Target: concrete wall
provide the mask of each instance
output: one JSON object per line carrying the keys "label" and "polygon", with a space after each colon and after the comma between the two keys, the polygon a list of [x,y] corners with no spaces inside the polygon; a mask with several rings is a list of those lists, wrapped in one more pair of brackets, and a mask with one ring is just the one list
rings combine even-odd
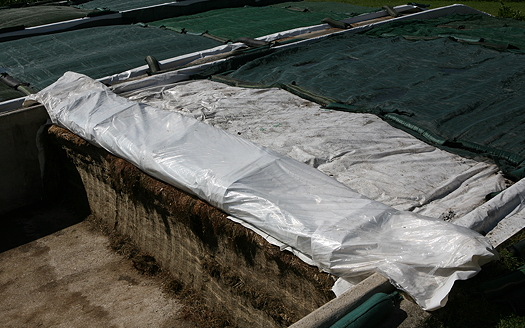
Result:
{"label": "concrete wall", "polygon": [[48,118],[47,112],[43,106],[36,106],[34,107],[24,108],[7,112],[0,113],[0,214],[35,202],[41,199],[42,195],[42,183],[38,158],[38,151],[36,141],[37,132],[40,127],[45,124]]}

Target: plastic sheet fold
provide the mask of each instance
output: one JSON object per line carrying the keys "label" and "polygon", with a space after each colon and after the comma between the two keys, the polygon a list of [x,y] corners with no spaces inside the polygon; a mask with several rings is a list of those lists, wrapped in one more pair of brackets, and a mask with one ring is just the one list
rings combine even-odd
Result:
{"label": "plastic sheet fold", "polygon": [[433,310],[445,305],[447,295],[455,280],[468,278],[480,271],[480,266],[497,256],[487,239],[472,230],[410,212],[401,211],[363,196],[314,168],[181,114],[162,110],[117,96],[102,84],[83,75],[68,72],[56,82],[37,94],[28,97],[45,105],[53,122],[66,128],[115,155],[126,159],[147,173],[181,189],[196,195],[228,213],[254,226],[278,240],[308,256],[321,270],[343,278],[370,274],[375,271],[387,276],[396,286],[410,294],[424,309]]}

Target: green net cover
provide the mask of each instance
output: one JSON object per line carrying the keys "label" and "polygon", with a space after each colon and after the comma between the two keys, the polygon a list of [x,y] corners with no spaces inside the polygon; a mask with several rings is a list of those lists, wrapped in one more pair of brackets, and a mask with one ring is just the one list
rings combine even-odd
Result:
{"label": "green net cover", "polygon": [[4,28],[22,25],[26,27],[31,27],[59,22],[85,17],[91,10],[84,10],[76,8],[64,6],[32,6],[34,7],[4,9],[0,10],[0,28]]}
{"label": "green net cover", "polygon": [[94,0],[75,6],[82,9],[93,10],[99,8],[104,8],[115,11],[124,11],[139,8],[167,3],[175,1],[165,0],[119,0],[115,1],[105,0]]}
{"label": "green net cover", "polygon": [[203,33],[207,31],[210,34],[231,40],[235,40],[240,37],[249,37],[254,38],[290,29],[301,27],[321,24],[321,19],[328,18],[338,20],[364,13],[371,12],[379,9],[346,4],[326,2],[289,2],[265,7],[243,7],[212,10],[197,14],[166,19],[148,23],[151,25],[168,27],[179,31],[183,30],[194,33]]}
{"label": "green net cover", "polygon": [[[436,144],[491,155],[517,168],[525,158],[525,100],[522,90],[525,90],[525,58],[523,54],[496,50],[478,45],[465,44],[449,38],[442,38],[431,40],[408,40],[398,37],[380,38],[348,33],[329,37],[308,44],[277,50],[245,63],[225,77],[260,85],[270,85],[278,83],[290,89],[301,89],[304,95],[325,97],[324,103],[336,102],[333,107],[349,111],[374,113]],[[232,59],[222,67],[226,70],[236,69]]]}
{"label": "green net cover", "polygon": [[157,28],[144,28],[134,25],[98,27],[47,35],[37,36],[2,43],[3,50],[0,54],[0,68],[6,69],[8,73],[21,81],[30,83],[32,88],[40,89],[52,83],[66,71],[73,71],[85,74],[93,78],[100,78],[105,76],[122,72],[139,66],[146,65],[145,56],[152,55],[161,60],[218,46],[219,42],[203,37],[179,34],[174,32]]}
{"label": "green net cover", "polygon": [[469,42],[477,42],[483,45],[502,48],[506,48],[510,50],[525,51],[525,21],[520,21],[511,19],[494,17],[483,15],[460,15],[456,14],[444,18],[428,20],[411,20],[399,21],[377,26],[365,34],[372,36],[388,37],[399,36],[416,38],[435,37],[450,37]]}
{"label": "green net cover", "polygon": [[272,5],[272,7],[281,8],[285,8],[290,10],[299,11],[304,11],[318,13],[328,13],[341,14],[347,17],[355,16],[356,15],[380,10],[382,8],[376,8],[366,7],[354,5],[348,3],[334,2],[319,2],[297,1],[293,2],[284,2]]}

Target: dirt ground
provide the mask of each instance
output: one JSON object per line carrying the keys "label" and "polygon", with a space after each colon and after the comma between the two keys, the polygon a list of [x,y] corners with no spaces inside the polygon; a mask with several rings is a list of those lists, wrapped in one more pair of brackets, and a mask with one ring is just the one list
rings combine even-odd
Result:
{"label": "dirt ground", "polygon": [[163,292],[161,279],[141,274],[133,266],[133,262],[108,248],[110,241],[87,220],[64,229],[9,250],[0,254],[0,327],[170,327],[193,328],[196,324],[179,318],[182,305],[174,298]]}

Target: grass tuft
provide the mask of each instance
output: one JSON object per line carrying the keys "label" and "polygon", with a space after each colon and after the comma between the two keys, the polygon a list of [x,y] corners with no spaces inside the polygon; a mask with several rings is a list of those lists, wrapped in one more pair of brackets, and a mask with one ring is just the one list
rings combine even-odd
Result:
{"label": "grass tuft", "polygon": [[518,20],[523,21],[525,20],[525,15],[519,10],[512,9],[512,8],[506,5],[502,2],[500,2],[501,5],[498,11],[498,15],[497,16],[505,18],[509,18]]}

